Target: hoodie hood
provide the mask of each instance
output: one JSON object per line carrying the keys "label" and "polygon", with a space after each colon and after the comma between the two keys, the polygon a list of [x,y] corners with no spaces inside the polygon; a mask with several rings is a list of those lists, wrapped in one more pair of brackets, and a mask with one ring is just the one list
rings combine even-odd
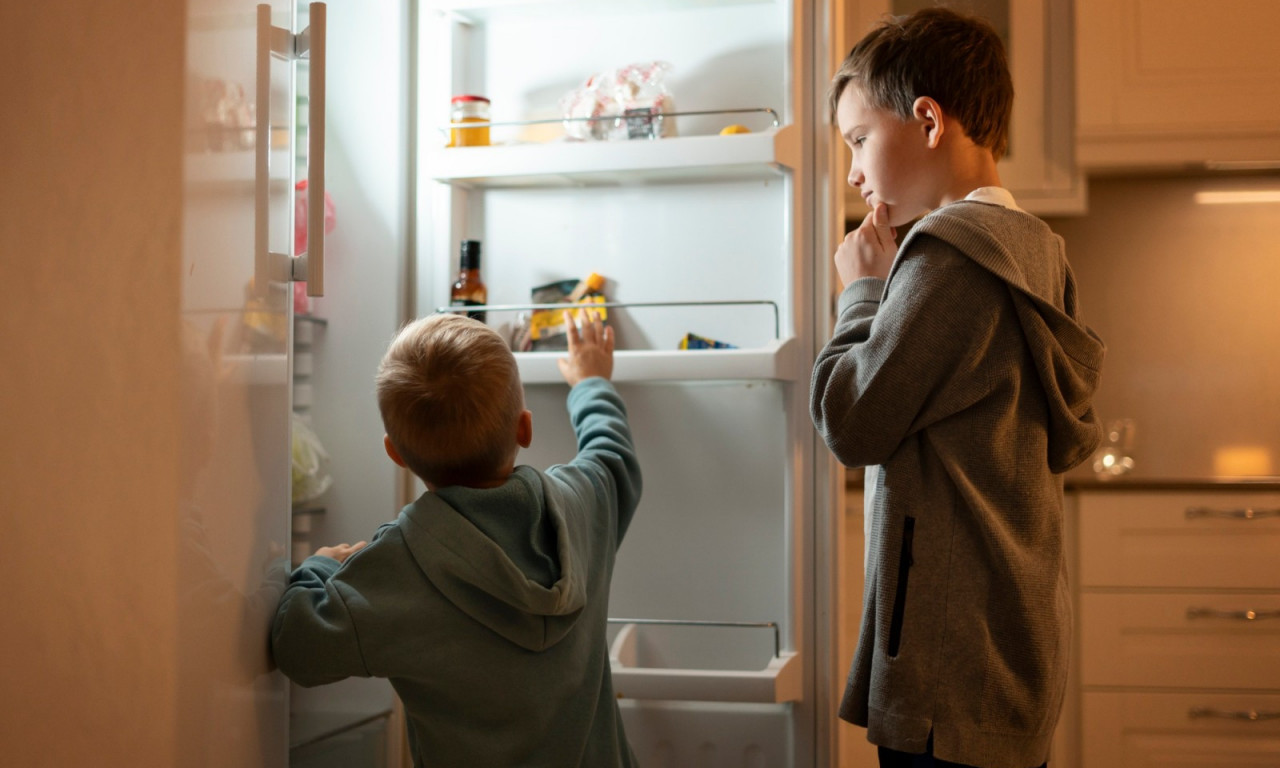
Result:
{"label": "hoodie hood", "polygon": [[[961,201],[939,209],[918,221],[899,248],[904,250],[912,238],[927,235],[951,244],[1007,284],[1041,383],[1048,399],[1049,417],[1048,464],[1054,472],[1063,473],[1086,460],[1101,442],[1101,427],[1091,401],[1098,384],[1106,347],[1098,336],[1079,319],[1075,278],[1066,259],[1063,240],[1034,215],[985,202]],[[1011,252],[1006,243],[1019,243],[1018,254]]]}
{"label": "hoodie hood", "polygon": [[512,643],[531,651],[542,651],[558,643],[572,629],[584,610],[587,592],[581,554],[575,552],[562,514],[555,503],[548,503],[542,477],[522,466],[503,486],[495,489],[458,489],[467,499],[468,507],[478,499],[489,506],[506,504],[512,515],[522,517],[531,504],[548,515],[555,530],[555,543],[559,577],[548,588],[530,576],[496,543],[438,493],[427,492],[400,512],[401,527],[411,554],[430,582],[458,609]]}

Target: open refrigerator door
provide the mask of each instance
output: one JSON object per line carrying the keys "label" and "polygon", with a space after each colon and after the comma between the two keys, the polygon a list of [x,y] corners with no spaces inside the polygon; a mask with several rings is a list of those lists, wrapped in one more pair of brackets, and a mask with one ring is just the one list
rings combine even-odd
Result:
{"label": "open refrigerator door", "polygon": [[432,0],[419,6],[416,313],[448,311],[461,241],[483,242],[484,320],[513,341],[537,435],[518,462],[541,468],[571,459],[577,447],[563,409],[567,390],[554,361],[564,353],[530,340],[536,314],[559,306],[537,290],[603,276],[583,295],[616,331],[615,383],[626,402],[644,477],[644,497],[618,554],[609,606],[613,678],[629,739],[641,764],[821,766],[830,758],[832,650],[829,538],[833,524],[832,463],[816,445],[807,409],[810,366],[827,328],[825,273],[828,230],[816,149],[819,82],[826,59],[815,4],[803,2],[499,2]]}

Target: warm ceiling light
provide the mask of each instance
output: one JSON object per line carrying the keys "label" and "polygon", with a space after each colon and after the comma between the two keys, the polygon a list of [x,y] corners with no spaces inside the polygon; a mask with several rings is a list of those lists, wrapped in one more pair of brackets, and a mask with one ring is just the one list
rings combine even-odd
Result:
{"label": "warm ceiling light", "polygon": [[1212,191],[1202,191],[1194,193],[1194,201],[1198,204],[1253,204],[1280,203],[1280,189],[1261,189],[1259,190]]}

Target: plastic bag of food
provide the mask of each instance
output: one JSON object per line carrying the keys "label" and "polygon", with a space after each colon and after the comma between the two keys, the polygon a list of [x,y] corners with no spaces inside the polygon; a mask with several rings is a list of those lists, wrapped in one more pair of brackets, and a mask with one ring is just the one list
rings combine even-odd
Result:
{"label": "plastic bag of food", "polygon": [[291,457],[292,504],[297,505],[312,501],[322,495],[333,484],[329,469],[329,456],[318,437],[298,414],[294,413],[292,419]]}
{"label": "plastic bag of food", "polygon": [[527,348],[535,351],[566,350],[568,343],[564,312],[576,312],[579,307],[586,309],[589,318],[601,320],[606,325],[608,321],[608,309],[602,306],[592,306],[606,303],[606,298],[602,292],[605,280],[602,276],[593,273],[583,280],[562,280],[535,287],[531,293],[533,304],[549,304],[564,303],[564,308],[534,310],[530,318]]}
{"label": "plastic bag of food", "polygon": [[671,65],[662,60],[628,65],[594,74],[580,87],[562,97],[561,104],[566,132],[570,138],[580,140],[603,140],[670,137],[676,135],[674,118],[663,115],[674,111],[673,99],[665,81]]}

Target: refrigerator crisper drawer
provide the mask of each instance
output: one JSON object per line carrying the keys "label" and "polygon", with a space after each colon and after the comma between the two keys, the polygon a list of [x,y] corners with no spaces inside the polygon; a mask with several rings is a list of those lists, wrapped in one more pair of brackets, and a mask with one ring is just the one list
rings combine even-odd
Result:
{"label": "refrigerator crisper drawer", "polygon": [[778,645],[778,627],[773,623],[697,622],[627,620],[611,619],[619,628],[610,646],[610,657],[614,690],[618,698],[633,699],[775,703],[800,700],[802,696],[801,660],[794,652],[782,652]]}

